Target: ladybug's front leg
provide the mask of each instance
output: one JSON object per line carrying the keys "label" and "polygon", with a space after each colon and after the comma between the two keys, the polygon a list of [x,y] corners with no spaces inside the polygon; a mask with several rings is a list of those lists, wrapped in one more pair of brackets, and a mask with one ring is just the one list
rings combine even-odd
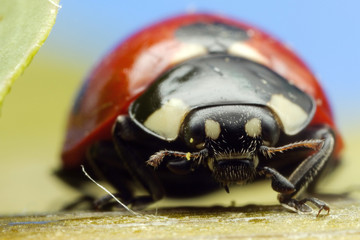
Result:
{"label": "ladybug's front leg", "polygon": [[274,148],[268,147],[264,147],[263,152],[269,156],[278,152],[287,151],[293,145],[294,148],[298,148],[300,144],[305,144],[305,147],[311,148],[310,144],[313,144],[313,148],[317,151],[305,159],[293,172],[289,177],[286,182],[290,182],[294,187],[294,191],[279,191],[278,199],[285,207],[298,212],[309,212],[313,210],[305,203],[310,202],[319,208],[318,216],[322,210],[330,211],[329,206],[324,202],[315,198],[305,198],[299,201],[293,198],[302,190],[307,187],[323,168],[327,162],[331,159],[335,143],[335,139],[331,130],[326,127],[321,127],[313,131],[313,139],[320,139],[322,144],[315,144],[320,140],[311,140],[298,143],[290,144],[285,147],[280,147]]}
{"label": "ladybug's front leg", "polygon": [[156,140],[155,140],[140,128],[126,115],[123,115],[118,117],[118,118],[113,129],[113,138],[116,151],[122,162],[134,180],[139,182],[149,194],[149,196],[141,196],[133,199],[133,204],[136,204],[137,200],[141,202],[147,202],[147,204],[160,200],[164,195],[164,190],[162,185],[158,178],[149,166],[147,166],[146,161],[153,151],[153,149],[148,149],[147,145],[156,144]]}

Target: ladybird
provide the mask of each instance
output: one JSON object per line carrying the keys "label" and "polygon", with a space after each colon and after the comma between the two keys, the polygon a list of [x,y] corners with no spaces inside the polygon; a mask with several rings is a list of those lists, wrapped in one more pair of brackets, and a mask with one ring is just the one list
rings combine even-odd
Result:
{"label": "ladybird", "polygon": [[331,109],[322,87],[306,65],[287,47],[266,33],[253,26],[222,16],[196,13],[177,16],[147,27],[122,42],[101,61],[81,87],[69,117],[66,137],[62,153],[64,179],[68,181],[71,173],[81,177],[80,165],[84,165],[100,178],[106,180],[116,188],[119,197],[127,204],[146,205],[167,196],[174,197],[190,197],[207,193],[222,187],[228,192],[231,184],[246,184],[260,178],[270,177],[273,190],[278,192],[278,200],[283,206],[297,212],[309,212],[318,209],[318,215],[323,210],[329,212],[330,208],[325,202],[312,197],[301,198],[300,193],[313,186],[324,170],[332,170],[340,161],[340,155],[343,148],[343,141],[336,127]]}

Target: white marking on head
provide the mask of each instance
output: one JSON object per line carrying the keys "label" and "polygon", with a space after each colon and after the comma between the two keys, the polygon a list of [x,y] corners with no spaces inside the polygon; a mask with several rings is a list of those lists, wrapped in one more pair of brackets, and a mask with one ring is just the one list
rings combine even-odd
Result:
{"label": "white marking on head", "polygon": [[175,64],[180,63],[191,58],[207,54],[207,49],[203,45],[191,43],[182,43],[181,46],[176,52],[172,58],[172,64]]}
{"label": "white marking on head", "polygon": [[228,52],[233,55],[243,57],[256,62],[263,64],[268,64],[268,60],[259,52],[254,48],[251,46],[250,46],[244,42],[235,42],[228,48]]}
{"label": "white marking on head", "polygon": [[209,119],[208,118],[205,122],[205,132],[206,136],[214,140],[216,140],[219,136],[221,132],[220,124],[217,122],[213,120]]}
{"label": "white marking on head", "polygon": [[186,114],[189,110],[189,107],[180,99],[171,99],[149,116],[144,123],[144,126],[168,140],[174,140],[178,135],[180,127],[184,118]]}
{"label": "white marking on head", "polygon": [[261,120],[257,118],[251,118],[245,125],[245,131],[247,135],[254,138],[260,135],[261,135],[262,128],[261,125]]}
{"label": "white marking on head", "polygon": [[276,113],[280,120],[283,126],[283,129],[286,134],[291,135],[296,134],[305,122],[307,121],[308,115],[300,106],[294,103],[285,97],[281,94],[274,94],[271,98],[267,105]]}

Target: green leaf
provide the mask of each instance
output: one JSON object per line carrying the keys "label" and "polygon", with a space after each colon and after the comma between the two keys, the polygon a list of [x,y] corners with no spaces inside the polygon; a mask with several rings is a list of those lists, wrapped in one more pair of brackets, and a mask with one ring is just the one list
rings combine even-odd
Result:
{"label": "green leaf", "polygon": [[60,0],[0,0],[0,109],[6,95],[10,90],[14,80],[18,78],[27,66],[46,39],[49,34],[52,27],[54,25],[57,13],[60,6],[58,5]]}

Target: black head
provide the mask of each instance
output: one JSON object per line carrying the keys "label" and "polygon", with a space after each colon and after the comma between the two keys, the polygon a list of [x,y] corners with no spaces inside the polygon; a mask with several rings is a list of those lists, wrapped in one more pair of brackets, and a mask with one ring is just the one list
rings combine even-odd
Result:
{"label": "black head", "polygon": [[258,151],[261,145],[272,146],[278,141],[280,130],[279,126],[272,113],[267,109],[263,107],[247,105],[227,105],[223,106],[217,106],[194,110],[187,115],[183,122],[180,132],[180,136],[188,147],[194,151],[200,151],[205,152],[204,162],[212,172],[214,177],[220,182],[224,184],[233,183],[245,183],[252,180],[256,173],[256,168],[258,164]]}

